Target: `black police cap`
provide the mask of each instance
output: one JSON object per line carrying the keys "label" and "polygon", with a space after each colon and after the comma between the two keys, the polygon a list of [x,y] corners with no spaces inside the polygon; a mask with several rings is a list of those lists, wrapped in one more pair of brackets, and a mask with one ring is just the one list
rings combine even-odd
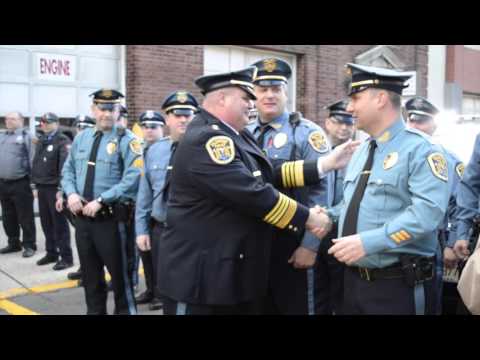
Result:
{"label": "black police cap", "polygon": [[410,121],[420,122],[429,120],[436,116],[440,111],[431,103],[426,99],[420,96],[416,96],[405,103],[405,109],[407,113],[407,116]]}
{"label": "black police cap", "polygon": [[43,121],[47,123],[51,123],[58,122],[59,120],[58,116],[55,114],[51,112],[48,112],[41,116],[41,121]]}
{"label": "black police cap", "polygon": [[247,93],[252,100],[257,100],[253,88],[253,81],[256,75],[257,69],[256,67],[248,67],[248,68],[237,71],[212,75],[203,76],[196,79],[195,84],[201,89],[201,93],[205,95],[210,92],[223,88],[232,87],[239,87]]}
{"label": "black police cap", "polygon": [[332,117],[339,121],[348,125],[352,125],[355,123],[355,119],[351,113],[347,111],[347,108],[349,101],[345,99],[343,99],[325,106],[322,108],[329,111],[329,117]]}
{"label": "black police cap", "polygon": [[103,110],[107,110],[114,111],[115,105],[120,103],[122,98],[124,98],[124,95],[118,91],[113,89],[101,89],[89,95],[93,97],[93,103],[97,105],[99,109]]}
{"label": "black police cap", "polygon": [[146,124],[144,125],[153,124],[158,124],[164,126],[166,123],[164,117],[158,112],[156,112],[152,110],[146,110],[148,111],[142,113],[140,116],[139,120],[140,124]]}
{"label": "black police cap", "polygon": [[265,86],[279,85],[283,83],[286,84],[290,78],[292,73],[292,69],[288,63],[280,59],[276,58],[268,58],[259,61],[253,64],[258,70],[257,75],[254,80],[254,85]]}
{"label": "black police cap", "polygon": [[191,93],[181,90],[183,91],[176,91],[168,95],[165,99],[162,104],[162,110],[166,113],[172,112],[176,115],[182,115],[189,116],[194,114],[198,109],[199,104],[195,98]]}
{"label": "black police cap", "polygon": [[359,65],[350,63],[346,64],[348,74],[352,77],[348,96],[363,91],[369,88],[378,88],[391,91],[401,95],[404,88],[409,86],[404,84],[411,76],[410,74],[406,74],[402,72],[390,69]]}

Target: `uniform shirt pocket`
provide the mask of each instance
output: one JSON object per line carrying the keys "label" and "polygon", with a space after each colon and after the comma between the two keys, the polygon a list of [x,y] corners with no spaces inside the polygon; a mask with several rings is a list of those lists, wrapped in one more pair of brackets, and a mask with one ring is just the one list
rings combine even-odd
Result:
{"label": "uniform shirt pocket", "polygon": [[369,202],[373,209],[383,212],[386,214],[398,212],[404,205],[402,199],[399,194],[399,188],[400,175],[395,173],[382,173],[384,174],[370,176],[365,193],[370,199],[374,199],[374,201]]}

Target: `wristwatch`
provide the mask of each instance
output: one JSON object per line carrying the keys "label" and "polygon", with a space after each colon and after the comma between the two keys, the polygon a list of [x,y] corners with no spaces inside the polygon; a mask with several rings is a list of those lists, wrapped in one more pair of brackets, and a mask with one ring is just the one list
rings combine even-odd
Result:
{"label": "wristwatch", "polygon": [[96,201],[101,204],[103,204],[104,199],[100,196],[100,197],[97,198]]}

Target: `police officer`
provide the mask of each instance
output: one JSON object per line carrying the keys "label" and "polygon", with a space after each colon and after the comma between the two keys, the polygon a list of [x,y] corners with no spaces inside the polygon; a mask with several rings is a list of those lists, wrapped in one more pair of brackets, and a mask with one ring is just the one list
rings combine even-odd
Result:
{"label": "police officer", "polygon": [[32,181],[38,191],[38,201],[41,224],[46,240],[46,255],[37,261],[37,265],[45,265],[51,263],[56,263],[52,270],[62,270],[73,266],[73,261],[72,250],[70,244],[70,232],[67,220],[64,215],[56,211],[55,206],[56,198],[60,181],[62,167],[68,155],[71,143],[70,139],[59,130],[59,119],[57,115],[53,113],[46,113],[40,118],[41,127],[44,135],[40,137],[39,141],[36,147],[35,155],[32,166]]}
{"label": "police officer", "polygon": [[409,76],[393,70],[351,64],[347,64],[351,77],[348,111],[356,118],[358,128],[370,135],[369,140],[362,144],[349,163],[344,181],[344,201],[329,211],[332,217],[338,219],[338,239],[333,240],[334,245],[328,251],[346,265],[344,280],[344,302],[343,313],[349,314],[432,314],[432,283],[435,276],[435,255],[437,248],[437,230],[444,218],[448,203],[448,166],[442,151],[420,132],[406,127],[401,115],[401,93]]}
{"label": "police officer", "polygon": [[[76,135],[80,134],[84,129],[95,127],[95,120],[88,115],[80,114],[75,118],[74,125],[76,129]],[[61,193],[57,197],[56,208],[58,212],[63,212],[67,217],[73,226],[74,226],[73,218],[68,210],[64,209],[63,202],[64,204],[64,195],[62,190],[60,186],[59,190]],[[82,271],[80,266],[77,271],[74,271],[67,274],[67,278],[70,280],[80,280],[79,285],[82,285],[81,279]]]}
{"label": "police officer", "polygon": [[[332,239],[336,237],[336,230],[335,226],[332,230],[320,244],[317,255],[317,260],[315,266],[315,278],[316,304],[315,313],[324,315],[333,314],[341,314],[341,308],[343,300],[343,288],[344,264],[340,263],[334,256],[328,254],[328,250],[332,245]],[[351,113],[347,112],[348,100],[342,99],[326,106],[322,109],[328,110],[328,116],[325,121],[325,126],[327,134],[333,149],[353,138],[355,131],[355,120]],[[346,168],[342,168],[334,171],[334,184],[333,205],[336,205],[342,201],[343,197],[343,180],[345,176]]]}
{"label": "police officer", "polygon": [[329,223],[317,209],[310,209],[274,189],[271,184],[274,179],[271,165],[246,128],[251,101],[256,99],[252,83],[255,67],[245,69],[229,73],[206,76],[197,79],[196,83],[205,96],[204,102],[175,151],[170,186],[166,224],[159,246],[158,286],[164,301],[164,314],[247,314],[259,312],[258,303],[266,294],[273,225],[291,232],[302,232],[305,225],[311,229],[325,229]]}
{"label": "police officer", "polygon": [[[156,285],[157,275],[158,244],[165,225],[169,185],[172,169],[172,153],[185,133],[187,125],[192,119],[194,114],[198,107],[198,103],[193,95],[185,91],[175,91],[167,96],[162,104],[162,109],[166,115],[166,122],[170,135],[152,145],[144,152],[145,166],[145,176],[141,179],[138,196],[138,205],[136,215],[137,237],[137,243],[140,249],[144,266],[147,290],[137,298],[137,304],[150,302],[149,310],[156,310],[162,306]],[[144,116],[145,121],[142,122],[142,128],[148,127],[148,116]],[[159,113],[153,113],[155,119],[165,122]]]}
{"label": "police officer", "polygon": [[131,280],[127,265],[127,241],[125,231],[125,224],[130,218],[129,208],[124,205],[125,199],[134,198],[138,189],[141,163],[141,144],[130,131],[119,131],[115,124],[119,110],[119,103],[124,96],[116,90],[104,89],[92,93],[93,103],[91,109],[96,121],[96,127],[85,130],[75,138],[69,155],[64,165],[62,186],[68,198],[68,207],[76,216],[76,238],[84,285],[88,314],[106,314],[107,291],[104,276],[104,265],[111,275],[115,304],[115,314],[136,314],[136,308]]}
{"label": "police officer", "polygon": [[[453,251],[453,247],[456,239],[454,226],[452,230],[452,224],[454,224],[454,216],[456,209],[456,190],[459,182],[463,174],[464,165],[454,153],[439,145],[442,149],[447,160],[449,177],[449,200],[447,212],[441,225],[438,231],[438,240],[436,258],[436,270],[435,289],[436,293],[435,300],[437,301],[435,314],[440,315],[442,311],[443,277],[444,271],[444,255],[447,261],[445,262],[446,268],[455,268],[458,259]],[[425,98],[416,95],[405,103],[405,108],[407,115],[407,125],[424,133],[429,137],[432,137],[436,129],[435,116],[440,112],[437,108]]]}
{"label": "police officer", "polygon": [[[33,196],[30,184],[31,164],[34,154],[30,133],[24,127],[24,118],[20,112],[10,112],[5,115],[6,132],[0,134],[0,153],[4,155],[0,157],[0,200],[2,211],[3,226],[8,238],[8,245],[0,251],[1,255],[21,251],[23,245],[24,250],[22,255],[27,258],[33,256],[36,250],[36,231],[34,222],[33,201]],[[23,244],[20,240],[20,226],[23,233]]]}
{"label": "police officer", "polygon": [[[276,165],[289,161],[315,160],[330,153],[330,147],[326,135],[321,127],[295,113],[289,113],[286,108],[287,100],[287,82],[293,72],[287,62],[274,58],[269,58],[254,63],[258,70],[254,81],[258,119],[247,126],[271,162]],[[299,232],[295,233],[277,230],[276,239],[272,245],[268,296],[265,302],[265,312],[269,314],[314,314],[314,265],[319,243],[318,238],[308,232]],[[331,206],[333,191],[332,173],[324,177],[318,184],[298,189],[278,188],[284,193],[306,206],[311,207],[315,205]]]}

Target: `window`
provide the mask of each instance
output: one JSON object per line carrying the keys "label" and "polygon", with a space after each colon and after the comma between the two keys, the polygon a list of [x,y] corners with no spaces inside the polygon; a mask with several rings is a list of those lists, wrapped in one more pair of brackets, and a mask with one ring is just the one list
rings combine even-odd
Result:
{"label": "window", "polygon": [[464,94],[462,101],[462,114],[467,115],[480,115],[480,96],[471,94]]}
{"label": "window", "polygon": [[207,75],[238,70],[247,67],[257,61],[269,57],[276,57],[289,63],[292,68],[292,76],[289,81],[288,88],[288,100],[287,107],[289,111],[295,111],[296,85],[296,56],[282,53],[262,51],[260,50],[237,47],[229,46],[205,46],[204,51],[204,74]]}

